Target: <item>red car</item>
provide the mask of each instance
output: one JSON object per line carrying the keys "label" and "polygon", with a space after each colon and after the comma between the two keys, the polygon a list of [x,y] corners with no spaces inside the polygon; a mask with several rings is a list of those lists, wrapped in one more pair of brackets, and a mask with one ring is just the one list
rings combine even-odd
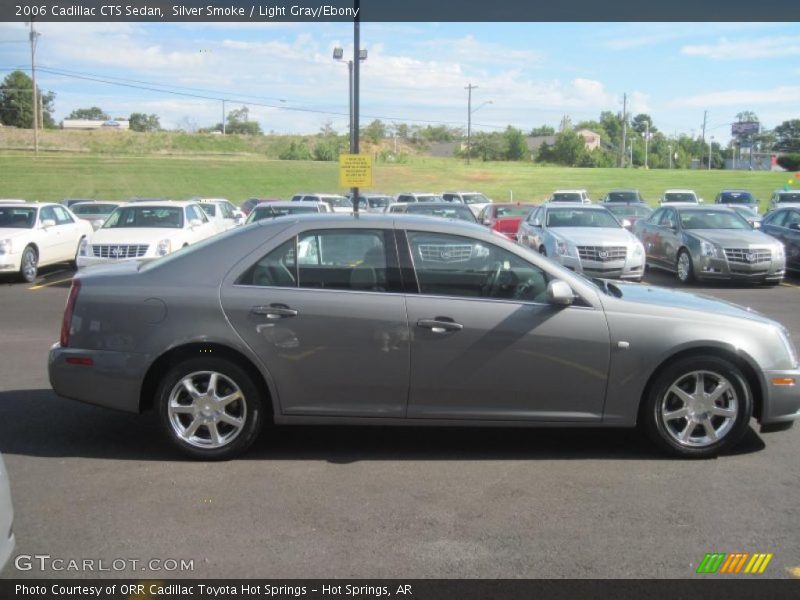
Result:
{"label": "red car", "polygon": [[518,203],[492,203],[485,207],[480,213],[478,217],[478,222],[503,235],[513,241],[517,241],[517,231],[521,222],[530,212],[534,208],[538,206],[534,204],[517,202]]}

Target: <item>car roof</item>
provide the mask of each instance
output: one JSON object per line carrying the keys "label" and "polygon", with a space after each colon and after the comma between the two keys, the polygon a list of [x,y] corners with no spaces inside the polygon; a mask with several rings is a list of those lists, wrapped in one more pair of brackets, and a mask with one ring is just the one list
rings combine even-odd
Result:
{"label": "car roof", "polygon": [[[434,192],[400,192],[396,195],[428,195],[437,196],[441,195],[441,194]],[[444,192],[447,193],[465,193],[463,192]],[[465,192],[468,193],[470,192]]]}
{"label": "car roof", "polygon": [[191,205],[195,205],[199,203],[192,201],[182,201],[160,200],[155,201],[142,201],[134,203],[137,207],[177,207],[182,208]]}
{"label": "car roof", "polygon": [[98,204],[111,204],[120,205],[127,204],[123,201],[107,200],[96,200],[94,201],[90,201],[74,203],[70,208],[83,205]]}
{"label": "car roof", "polygon": [[481,192],[475,191],[444,191],[446,192],[442,192],[443,195],[445,193],[450,194],[478,194],[485,195]]}
{"label": "car roof", "polygon": [[674,207],[683,210],[697,212],[704,211],[729,212],[734,209],[726,205],[713,204],[707,205],[701,205],[690,203],[675,203],[670,205],[670,207]]}
{"label": "car roof", "polygon": [[585,189],[558,189],[551,193],[554,193],[552,194],[561,193],[587,193]]}
{"label": "car roof", "polygon": [[396,204],[404,206],[411,208],[426,207],[432,207],[440,209],[444,209],[453,208],[457,209],[470,210],[467,206],[460,203],[453,203],[431,202],[420,202],[416,203],[396,203],[389,206],[392,206]]}
{"label": "car roof", "polygon": [[[311,225],[334,225],[338,228],[347,228],[356,225],[363,225],[375,227],[392,228],[396,226],[405,227],[418,227],[424,229],[444,229],[457,222],[459,230],[467,227],[473,232],[487,239],[495,239],[496,234],[492,234],[487,228],[479,224],[452,219],[432,219],[428,216],[403,213],[365,213],[361,212],[357,215],[350,213],[307,213],[283,216],[268,220],[269,223],[282,222],[302,222]],[[431,225],[431,223],[441,223],[441,225]]]}
{"label": "car roof", "polygon": [[694,190],[690,189],[682,189],[675,188],[671,189],[666,189],[663,194],[672,193],[690,193],[694,194],[696,193]]}
{"label": "car roof", "polygon": [[256,205],[254,208],[269,207],[278,207],[295,208],[299,206],[318,206],[324,203],[316,202],[304,202],[300,203],[291,201],[274,201],[270,202],[262,202]]}
{"label": "car roof", "polygon": [[608,210],[605,206],[601,204],[587,204],[580,202],[573,202],[565,202],[547,203],[541,206],[544,208],[552,208],[556,209],[565,208],[578,208],[596,210]]}
{"label": "car roof", "polygon": [[208,203],[226,203],[231,202],[225,198],[201,198],[192,198],[188,200],[189,202]]}
{"label": "car roof", "polygon": [[747,193],[751,194],[752,193],[750,190],[744,189],[723,189],[718,193]]}

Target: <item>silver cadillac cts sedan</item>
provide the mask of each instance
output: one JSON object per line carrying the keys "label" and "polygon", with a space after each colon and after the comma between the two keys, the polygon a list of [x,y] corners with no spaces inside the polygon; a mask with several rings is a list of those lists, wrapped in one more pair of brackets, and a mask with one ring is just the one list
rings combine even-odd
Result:
{"label": "silver cadillac cts sedan", "polygon": [[477,225],[408,215],[292,215],[246,225],[159,259],[96,266],[75,277],[65,311],[60,340],[49,352],[49,377],[60,396],[132,412],[155,410],[167,438],[180,450],[198,459],[228,459],[246,450],[267,424],[322,424],[642,427],[659,447],[681,457],[710,457],[735,445],[755,416],[764,430],[788,428],[800,415],[800,369],[795,348],[782,325],[747,309],[713,299],[638,284],[591,280]]}

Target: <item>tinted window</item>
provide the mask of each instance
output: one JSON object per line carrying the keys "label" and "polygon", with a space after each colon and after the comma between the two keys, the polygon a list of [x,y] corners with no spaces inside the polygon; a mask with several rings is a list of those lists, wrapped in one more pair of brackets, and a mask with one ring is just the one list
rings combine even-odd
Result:
{"label": "tinted window", "polygon": [[703,211],[693,210],[691,211],[682,211],[680,214],[681,225],[683,229],[689,230],[700,229],[715,229],[748,230],[752,228],[746,220],[736,213],[732,212],[714,211]]}
{"label": "tinted window", "polygon": [[665,193],[664,195],[663,202],[682,202],[697,203],[697,197],[692,193]]}
{"label": "tinted window", "polygon": [[94,203],[89,204],[79,205],[71,207],[72,212],[77,215],[98,215],[109,214],[115,209],[117,205],[112,204]]}
{"label": "tinted window", "polygon": [[0,207],[0,228],[33,228],[36,220],[36,209],[30,208]]}
{"label": "tinted window", "polygon": [[673,228],[677,227],[677,222],[674,210],[665,210],[660,218],[659,225],[669,228]]}
{"label": "tinted window", "polygon": [[420,204],[412,204],[408,205],[405,211],[410,214],[416,214],[444,218],[463,220],[474,224],[476,220],[471,210],[466,206],[441,203],[441,206],[435,206]]}
{"label": "tinted window", "polygon": [[548,277],[542,270],[511,253],[492,244],[466,237],[424,232],[408,232],[411,255],[422,294],[476,298],[491,298],[541,302],[545,300]]}
{"label": "tinted window", "polygon": [[638,193],[634,192],[609,192],[607,198],[607,202],[638,202],[639,198]]}
{"label": "tinted window", "polygon": [[556,202],[582,202],[583,198],[580,193],[554,193],[552,197],[551,201]]}
{"label": "tinted window", "polygon": [[216,205],[209,203],[203,203],[205,204],[201,204],[202,210],[209,216],[215,216],[216,212]]}
{"label": "tinted window", "polygon": [[785,202],[789,202],[800,203],[800,192],[781,192],[777,197],[777,202],[781,203]]}
{"label": "tinted window", "polygon": [[794,225],[800,224],[800,212],[796,211],[790,211],[785,220],[784,221],[784,226],[787,227]]}
{"label": "tinted window", "polygon": [[551,209],[547,211],[547,221],[546,226],[551,228],[566,227],[620,228],[620,224],[608,211],[604,210],[585,209],[577,208],[563,208]]}
{"label": "tinted window", "polygon": [[392,288],[396,289],[396,275],[390,275],[389,270],[384,232],[380,230],[322,230],[303,233],[298,237],[298,267],[300,287],[342,290],[373,291],[387,291]]}
{"label": "tinted window", "polygon": [[413,197],[402,195],[401,195],[397,197],[397,202],[401,203],[405,203],[412,202],[414,201]]}
{"label": "tinted window", "polygon": [[135,206],[127,206],[116,209],[104,223],[103,228],[179,228],[183,228],[183,209],[179,207],[157,207]]}
{"label": "tinted window", "polygon": [[[532,208],[524,206],[516,207],[509,207],[499,206],[495,208],[495,214],[497,218],[510,217],[523,217],[529,213]],[[483,210],[488,209],[492,207],[486,207],[488,208]]]}
{"label": "tinted window", "polygon": [[293,237],[262,258],[239,278],[236,284],[278,287],[296,287],[296,276],[297,270],[295,245],[297,239]]}
{"label": "tinted window", "polygon": [[742,204],[748,204],[755,203],[755,200],[749,192],[743,191],[729,191],[719,193],[719,203]]}

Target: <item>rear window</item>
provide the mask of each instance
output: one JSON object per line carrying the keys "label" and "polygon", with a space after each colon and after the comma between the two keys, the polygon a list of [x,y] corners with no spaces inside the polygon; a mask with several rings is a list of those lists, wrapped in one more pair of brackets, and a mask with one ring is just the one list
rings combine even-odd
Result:
{"label": "rear window", "polygon": [[607,199],[610,202],[639,202],[639,197],[636,192],[609,192]]}
{"label": "rear window", "polygon": [[552,197],[552,202],[582,202],[582,195],[579,193],[554,193]]}
{"label": "rear window", "polygon": [[416,204],[412,204],[408,205],[406,212],[410,214],[416,214],[435,217],[461,220],[473,223],[477,221],[476,220],[471,210],[467,207],[463,205],[455,205],[442,203],[442,206],[428,206]]}
{"label": "rear window", "polygon": [[785,202],[800,203],[800,192],[785,192],[778,195],[778,202],[781,203]]}
{"label": "rear window", "polygon": [[511,217],[523,217],[527,215],[530,211],[532,207],[519,206],[521,207],[496,207],[496,218]]}
{"label": "rear window", "polygon": [[113,204],[91,203],[92,204],[76,205],[71,208],[72,212],[77,215],[99,215],[111,213],[118,206]]}
{"label": "rear window", "polygon": [[202,209],[208,216],[212,216],[212,217],[216,215],[216,205],[208,203],[204,203],[200,205]]}
{"label": "rear window", "polygon": [[678,202],[697,203],[697,197],[692,193],[665,193],[663,200],[666,203],[674,202]]}
{"label": "rear window", "polygon": [[155,207],[129,206],[117,208],[107,220],[103,226],[104,229],[113,228],[183,228],[183,209],[179,207]]}
{"label": "rear window", "polygon": [[721,192],[719,198],[721,203],[740,204],[750,204],[755,202],[755,200],[749,192]]}

